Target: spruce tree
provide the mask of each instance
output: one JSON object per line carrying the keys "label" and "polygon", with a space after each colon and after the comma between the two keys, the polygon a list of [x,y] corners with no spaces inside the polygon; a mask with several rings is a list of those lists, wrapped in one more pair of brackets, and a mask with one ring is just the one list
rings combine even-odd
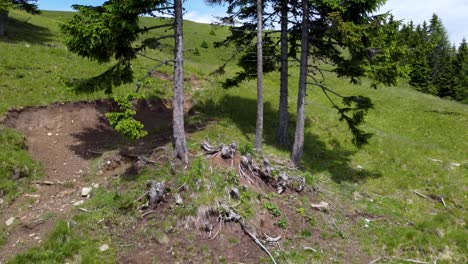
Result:
{"label": "spruce tree", "polygon": [[9,19],[8,15],[10,10],[13,8],[18,8],[32,14],[36,14],[40,13],[40,12],[37,5],[37,0],[0,0],[0,37],[5,35],[5,30],[8,24]]}
{"label": "spruce tree", "polygon": [[[134,75],[131,62],[146,49],[157,49],[161,47],[160,39],[171,38],[175,39],[174,54],[174,60],[160,63],[159,66],[173,63],[174,67],[173,127],[173,134],[174,156],[186,164],[188,159],[184,127],[184,85],[183,22],[182,0],[167,1],[163,0],[132,0],[124,1],[110,0],[99,6],[88,6],[76,5],[72,6],[79,12],[74,14],[73,18],[62,24],[61,29],[65,37],[65,44],[70,51],[86,58],[100,62],[109,62],[114,59],[116,64],[100,75],[89,79],[79,81],[73,84],[78,91],[102,89],[110,93],[114,87],[134,81]],[[144,27],[139,24],[139,17],[145,15],[155,16],[155,12],[174,16],[173,22],[155,25],[150,27]],[[146,32],[164,28],[174,28],[174,34],[140,39]]]}

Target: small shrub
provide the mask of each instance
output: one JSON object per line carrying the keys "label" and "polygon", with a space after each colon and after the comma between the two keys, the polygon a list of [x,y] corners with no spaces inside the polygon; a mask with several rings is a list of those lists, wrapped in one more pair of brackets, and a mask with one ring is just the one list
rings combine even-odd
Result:
{"label": "small shrub", "polygon": [[265,202],[263,205],[263,207],[269,211],[275,217],[279,217],[281,214],[281,212],[279,208],[276,204],[268,202]]}
{"label": "small shrub", "polygon": [[242,155],[246,155],[248,153],[253,153],[254,148],[252,144],[250,143],[245,143],[247,144],[240,145],[238,149],[238,150]]}
{"label": "small shrub", "polygon": [[312,236],[312,232],[308,229],[304,229],[306,230],[302,230],[301,233],[301,237],[306,238],[306,237],[310,237]]}
{"label": "small shrub", "polygon": [[284,217],[280,219],[277,224],[280,228],[285,229],[288,227],[288,222],[286,217]]}
{"label": "small shrub", "polygon": [[202,41],[200,45],[201,48],[208,49],[209,47],[207,42],[206,41]]}
{"label": "small shrub", "polygon": [[214,30],[215,29],[211,29],[209,33],[209,35],[214,36],[216,36],[216,34]]}
{"label": "small shrub", "polygon": [[118,96],[114,97],[114,100],[122,111],[120,112],[112,112],[106,113],[106,117],[107,117],[112,127],[113,127],[120,133],[124,136],[128,138],[135,139],[139,139],[147,135],[147,131],[144,130],[144,126],[141,122],[134,119],[136,112],[131,101],[136,98],[131,94],[126,96]]}

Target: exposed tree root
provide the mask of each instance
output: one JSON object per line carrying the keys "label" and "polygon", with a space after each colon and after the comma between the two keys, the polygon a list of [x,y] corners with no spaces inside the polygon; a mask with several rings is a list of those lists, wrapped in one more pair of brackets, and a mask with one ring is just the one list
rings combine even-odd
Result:
{"label": "exposed tree root", "polygon": [[[280,194],[284,192],[288,189],[298,192],[305,190],[305,178],[301,177],[287,175],[284,171],[280,171],[278,177],[273,176],[277,170],[273,167],[268,159],[263,159],[263,165],[259,165],[255,164],[252,155],[248,153],[244,156],[240,156],[240,161],[237,167],[239,176],[251,184],[256,186],[261,181],[276,188],[278,193]],[[231,159],[231,167],[233,167],[234,160],[236,153],[237,146],[234,142],[229,145],[221,144],[218,148],[212,145],[206,140],[201,143],[201,147],[209,157],[214,158],[220,156],[224,159]]]}

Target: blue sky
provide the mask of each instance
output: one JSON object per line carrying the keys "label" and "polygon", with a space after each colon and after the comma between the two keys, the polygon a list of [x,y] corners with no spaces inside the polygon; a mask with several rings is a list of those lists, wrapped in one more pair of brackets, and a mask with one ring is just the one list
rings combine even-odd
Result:
{"label": "blue sky", "polygon": [[[385,6],[380,9],[381,12],[391,11],[397,19],[407,22],[411,19],[416,23],[421,23],[425,20],[429,20],[434,12],[438,14],[447,29],[451,41],[456,44],[460,43],[463,37],[468,37],[468,0],[388,0]],[[189,0],[184,3],[186,11],[184,18],[190,20],[205,23],[209,23],[213,20],[213,16],[223,16],[225,7],[214,7],[206,5],[203,0]],[[38,2],[40,9],[49,10],[71,10],[71,4],[96,5],[102,4],[105,1],[99,0],[39,0]]]}

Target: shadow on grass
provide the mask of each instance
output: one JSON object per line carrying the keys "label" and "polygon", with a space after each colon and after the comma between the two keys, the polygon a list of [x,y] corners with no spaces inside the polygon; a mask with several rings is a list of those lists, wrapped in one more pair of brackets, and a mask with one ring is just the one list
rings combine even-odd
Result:
{"label": "shadow on grass", "polygon": [[[333,180],[338,183],[345,182],[359,182],[364,181],[369,178],[376,178],[381,176],[381,174],[360,169],[356,169],[350,166],[351,157],[356,151],[345,150],[340,147],[338,141],[334,140],[333,147],[329,147],[326,143],[320,140],[318,136],[311,133],[306,133],[305,137],[303,161],[304,167],[314,173],[317,172],[328,171],[331,175]],[[250,135],[255,134],[256,106],[256,100],[243,98],[238,96],[225,95],[218,103],[212,100],[194,106],[195,110],[205,115],[206,119],[229,118],[248,139]],[[271,103],[266,102],[264,106],[264,142],[269,145],[272,145],[280,149],[284,149],[276,144],[277,118],[277,111],[272,107]],[[289,120],[295,120],[295,116],[291,115]],[[294,128],[295,124],[290,124],[290,128]]]}
{"label": "shadow on grass", "polygon": [[24,21],[9,17],[7,26],[5,32],[5,36],[0,37],[0,41],[14,43],[23,41],[34,44],[46,44],[53,39],[53,35],[48,28],[40,26],[34,25],[28,22],[29,19]]}

